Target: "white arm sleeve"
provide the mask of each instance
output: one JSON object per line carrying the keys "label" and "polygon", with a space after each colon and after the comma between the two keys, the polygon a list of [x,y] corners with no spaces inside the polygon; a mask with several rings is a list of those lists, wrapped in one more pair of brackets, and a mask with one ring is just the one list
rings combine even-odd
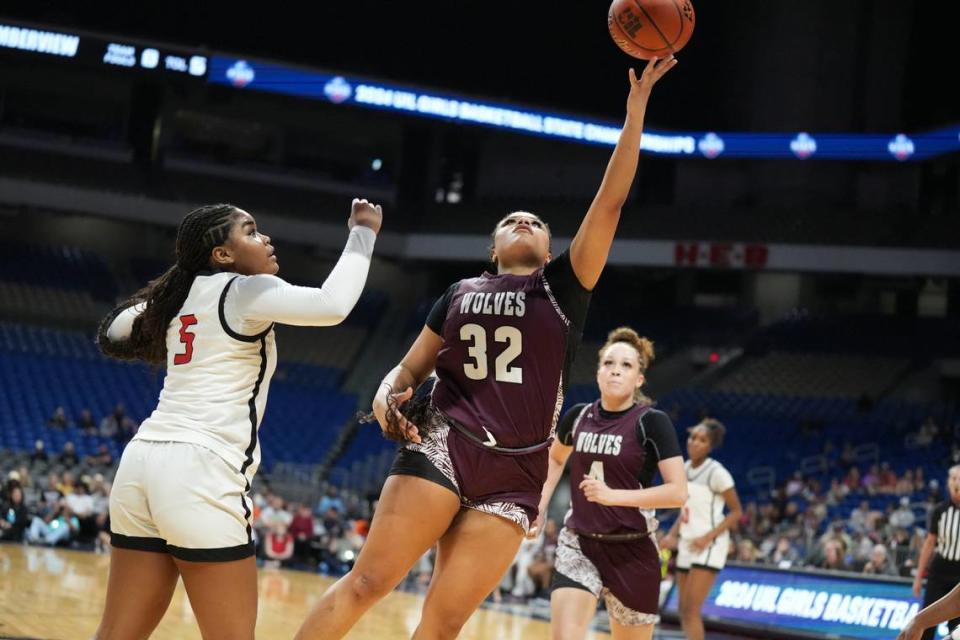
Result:
{"label": "white arm sleeve", "polygon": [[144,303],[140,303],[127,308],[119,313],[107,329],[106,334],[107,339],[111,342],[119,342],[129,338],[131,335],[134,320],[142,313],[145,307]]}
{"label": "white arm sleeve", "polygon": [[326,326],[340,324],[351,311],[361,295],[368,273],[377,233],[366,227],[357,225],[352,229],[343,252],[321,288],[291,285],[280,278],[270,275],[259,275],[238,279],[235,293],[227,295],[227,304],[232,303],[234,312],[246,323],[277,323],[301,326]]}

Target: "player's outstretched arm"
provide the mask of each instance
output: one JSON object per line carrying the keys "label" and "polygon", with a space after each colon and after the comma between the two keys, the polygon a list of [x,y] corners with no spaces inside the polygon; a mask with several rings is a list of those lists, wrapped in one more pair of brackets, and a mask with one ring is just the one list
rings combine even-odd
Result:
{"label": "player's outstretched arm", "polygon": [[907,625],[897,637],[897,640],[919,640],[925,630],[940,623],[960,616],[960,583],[945,596],[920,611]]}
{"label": "player's outstretched arm", "polygon": [[638,79],[633,68],[629,69],[630,91],[627,102],[627,117],[618,142],[613,153],[598,191],[571,245],[570,256],[573,269],[582,285],[589,290],[595,286],[605,265],[619,220],[621,209],[626,200],[637,170],[641,137],[647,103],[654,84],[676,65],[677,61],[672,56],[661,60],[652,58]]}
{"label": "player's outstretched arm", "polygon": [[238,282],[236,296],[232,301],[229,295],[226,302],[234,304],[238,314],[247,320],[303,326],[328,326],[338,324],[344,320],[356,304],[363,290],[370,265],[377,234],[382,223],[382,212],[380,206],[369,203],[365,200],[354,199],[348,224],[350,233],[340,258],[321,287],[303,287],[292,285],[275,276],[267,275],[252,276]]}

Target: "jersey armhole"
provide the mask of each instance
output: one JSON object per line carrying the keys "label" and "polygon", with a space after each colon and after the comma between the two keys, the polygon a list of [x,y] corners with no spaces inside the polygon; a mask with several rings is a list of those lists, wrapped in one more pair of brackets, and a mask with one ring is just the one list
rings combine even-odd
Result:
{"label": "jersey armhole", "polygon": [[244,335],[233,330],[229,325],[226,319],[225,310],[225,304],[228,292],[231,285],[239,276],[233,276],[224,287],[220,296],[218,306],[218,313],[221,326],[225,333],[232,338],[239,341],[251,343],[256,342],[264,338],[274,327],[274,323],[270,323],[266,329],[259,333],[254,335]]}

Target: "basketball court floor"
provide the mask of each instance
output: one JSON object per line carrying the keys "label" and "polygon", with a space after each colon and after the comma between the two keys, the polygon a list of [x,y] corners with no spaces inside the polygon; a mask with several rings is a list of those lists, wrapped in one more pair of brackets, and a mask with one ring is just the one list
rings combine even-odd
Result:
{"label": "basketball court floor", "polygon": [[[0,547],[0,639],[37,640],[88,640],[96,629],[106,589],[110,555],[3,543]],[[260,570],[257,637],[266,640],[287,640],[292,638],[309,609],[333,580],[329,577],[293,570]],[[475,613],[459,637],[466,640],[548,640],[550,624],[533,616],[549,613],[545,604],[539,608],[523,605],[490,605]],[[398,590],[378,604],[361,620],[348,637],[360,640],[399,640],[409,638],[418,623],[423,596]],[[201,640],[185,591],[179,583],[166,615],[152,637],[158,640]],[[657,639],[682,638],[680,632],[658,630]],[[597,629],[590,637],[595,640],[611,637],[608,633]]]}

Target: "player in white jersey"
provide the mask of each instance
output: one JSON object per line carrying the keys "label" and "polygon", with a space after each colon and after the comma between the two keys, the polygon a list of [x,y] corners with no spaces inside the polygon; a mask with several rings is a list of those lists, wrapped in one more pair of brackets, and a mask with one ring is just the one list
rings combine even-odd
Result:
{"label": "player in white jersey", "polygon": [[382,217],[380,207],[354,199],[348,225],[350,232],[342,255],[321,288],[293,286],[274,275],[280,270],[269,237],[259,232],[252,215],[229,204],[203,206],[187,214],[178,228],[175,265],[114,310],[101,324],[97,341],[105,355],[167,367],[158,405],[124,451],[109,500],[113,551],[104,613],[96,637],[101,640],[147,638],[165,614],[177,580],[181,576],[204,639],[253,639],[257,606],[256,569],[251,531],[252,504],[247,495],[260,458],[257,434],[276,361],[273,323],[325,327],[343,321],[361,295]]}
{"label": "player in white jersey", "polygon": [[[688,498],[679,517],[663,541],[664,546],[677,548],[676,566],[679,594],[679,607],[684,636],[690,640],[703,640],[704,632],[701,609],[719,571],[724,567],[730,548],[729,529],[737,523],[743,511],[733,477],[723,465],[709,456],[712,450],[721,446],[726,432],[724,425],[715,419],[706,419],[690,429],[687,443],[688,459],[685,464],[688,483]],[[729,510],[725,518],[723,513],[725,506]]]}

